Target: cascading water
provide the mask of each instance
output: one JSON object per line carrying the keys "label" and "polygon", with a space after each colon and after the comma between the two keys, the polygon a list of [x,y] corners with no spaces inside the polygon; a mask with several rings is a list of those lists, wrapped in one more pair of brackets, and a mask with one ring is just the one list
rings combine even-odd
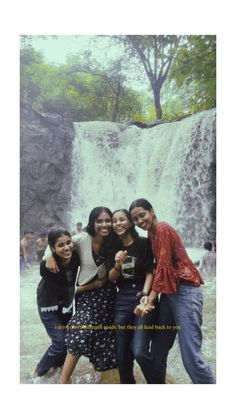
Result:
{"label": "cascading water", "polygon": [[108,122],[91,122],[75,123],[75,134],[73,160],[74,177],[71,220],[73,225],[79,220],[86,224],[90,210],[97,206],[108,206],[112,211],[119,208],[127,208],[134,199],[141,197],[148,199],[154,206],[159,220],[165,220],[178,230],[184,239],[186,245],[199,245],[206,240],[215,238],[215,109],[196,114],[181,121],[164,124],[148,129],[143,129],[133,126]]}

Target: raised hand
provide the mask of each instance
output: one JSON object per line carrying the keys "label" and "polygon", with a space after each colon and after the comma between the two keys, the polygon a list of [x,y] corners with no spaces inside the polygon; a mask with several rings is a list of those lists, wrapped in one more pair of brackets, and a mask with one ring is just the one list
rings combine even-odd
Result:
{"label": "raised hand", "polygon": [[121,250],[117,252],[115,256],[115,261],[118,266],[121,267],[123,263],[127,257],[128,254],[127,251],[123,251]]}

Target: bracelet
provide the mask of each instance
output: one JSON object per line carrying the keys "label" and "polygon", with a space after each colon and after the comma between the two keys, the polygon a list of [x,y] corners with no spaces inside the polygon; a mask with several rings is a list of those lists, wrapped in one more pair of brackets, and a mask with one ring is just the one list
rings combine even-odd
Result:
{"label": "bracelet", "polygon": [[120,272],[121,270],[121,268],[117,268],[114,264],[113,268],[117,271]]}
{"label": "bracelet", "polygon": [[139,291],[136,295],[137,299],[141,299],[143,296],[147,296],[148,294],[144,291]]}

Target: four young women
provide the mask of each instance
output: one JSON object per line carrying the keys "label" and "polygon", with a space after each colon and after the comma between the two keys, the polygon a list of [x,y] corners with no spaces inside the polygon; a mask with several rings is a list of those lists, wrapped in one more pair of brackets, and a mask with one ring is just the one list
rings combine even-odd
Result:
{"label": "four young women", "polygon": [[[73,237],[73,242],[76,249],[72,251],[72,241],[70,253],[77,256],[77,268],[80,260],[78,283],[75,289],[75,313],[71,319],[64,320],[64,324],[69,320],[64,341],[64,352],[58,362],[46,363],[55,366],[64,364],[60,383],[69,383],[71,375],[80,356],[83,355],[89,358],[96,370],[101,371],[115,367],[117,363],[121,383],[135,383],[133,371],[134,358],[139,364],[147,383],[165,383],[166,365],[168,353],[174,342],[176,331],[178,329],[179,342],[184,365],[193,383],[216,383],[210,368],[204,361],[201,354],[202,291],[200,286],[203,282],[196,268],[188,257],[180,238],[173,228],[162,222],[158,222],[151,204],[143,198],[132,202],[129,212],[123,208],[112,213],[107,207],[97,207],[91,212],[86,232]],[[47,275],[58,275],[63,276],[60,257],[55,251],[55,247],[48,241],[53,253],[43,265]],[[148,232],[148,239],[138,236],[134,224]],[[156,261],[154,281],[153,278],[153,253]],[[52,298],[51,307],[56,302]],[[71,284],[75,284],[74,275]],[[38,375],[43,375],[41,369]],[[49,271],[58,272],[53,274]]]}

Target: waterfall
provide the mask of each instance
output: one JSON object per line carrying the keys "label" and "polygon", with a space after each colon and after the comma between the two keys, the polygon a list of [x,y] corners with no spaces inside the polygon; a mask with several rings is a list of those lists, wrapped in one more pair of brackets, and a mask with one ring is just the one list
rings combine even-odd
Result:
{"label": "waterfall", "polygon": [[88,216],[92,208],[100,205],[109,207],[112,211],[119,208],[127,208],[134,199],[141,197],[148,199],[154,206],[158,219],[166,221],[179,231],[187,245],[201,245],[206,239],[215,239],[215,110],[210,110],[193,115],[178,122],[162,124],[152,128],[144,129],[128,125],[109,122],[90,122],[74,123],[75,133],[73,157],[73,168],[74,176],[71,220],[73,225],[78,221],[82,221],[85,226]]}

